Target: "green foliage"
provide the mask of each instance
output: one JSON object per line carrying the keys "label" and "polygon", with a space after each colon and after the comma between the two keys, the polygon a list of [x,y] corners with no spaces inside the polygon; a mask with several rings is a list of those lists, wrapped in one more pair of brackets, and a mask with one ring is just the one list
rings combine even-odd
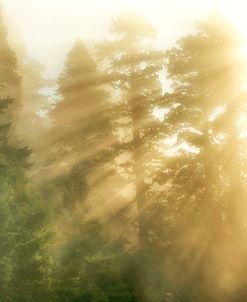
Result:
{"label": "green foliage", "polygon": [[[32,150],[18,141],[15,129],[20,101],[20,77],[17,72],[17,60],[7,41],[7,31],[0,16],[0,272],[0,301],[9,302],[211,302],[227,301],[244,302],[246,297],[246,201],[246,142],[240,139],[240,112],[246,110],[244,104],[246,94],[242,88],[246,65],[240,54],[240,40],[228,22],[219,15],[212,15],[206,20],[197,24],[195,32],[180,39],[174,47],[164,53],[154,48],[151,41],[156,36],[153,27],[139,15],[127,14],[113,20],[111,28],[112,37],[98,47],[99,66],[94,61],[93,56],[81,41],[76,42],[68,55],[63,72],[57,81],[59,100],[50,113],[53,124],[47,134],[46,141],[35,159],[46,159],[45,164],[38,162],[35,169],[31,163]],[[25,75],[25,93],[30,103],[42,84],[39,65],[20,69]],[[164,58],[172,92],[163,94],[159,74],[163,68]],[[163,120],[154,119],[153,110],[163,106],[168,110]],[[136,196],[126,201],[123,197],[126,184],[134,187]],[[36,178],[44,178],[41,186]],[[98,66],[104,67],[104,72],[100,72]],[[28,83],[33,74],[35,80]],[[33,103],[31,112],[37,107]],[[26,120],[21,126],[27,127]]]}
{"label": "green foliage", "polygon": [[27,176],[27,170],[29,165],[28,160],[30,153],[29,149],[8,143],[9,135],[10,125],[3,125],[0,129],[1,133],[0,154],[0,179],[1,183],[0,206],[1,226],[0,230],[1,246],[0,260],[1,266],[0,295],[4,301],[33,301],[33,295],[43,293],[47,286],[47,282],[51,268],[50,257],[47,251],[47,244],[50,240],[50,233],[47,229],[48,217],[48,211],[39,198],[32,193]]}
{"label": "green foliage", "polygon": [[122,249],[123,245],[121,241],[110,241],[102,226],[96,221],[85,221],[82,225],[78,235],[73,237],[63,248],[57,264],[57,296],[58,301],[127,301],[131,301],[131,295],[126,284],[121,279],[121,259],[123,255]]}

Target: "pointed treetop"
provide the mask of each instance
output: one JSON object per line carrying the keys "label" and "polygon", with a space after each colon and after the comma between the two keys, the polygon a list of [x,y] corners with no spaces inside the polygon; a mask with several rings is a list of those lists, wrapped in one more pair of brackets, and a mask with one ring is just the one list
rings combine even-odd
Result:
{"label": "pointed treetop", "polygon": [[87,48],[81,39],[77,39],[68,54],[67,60],[65,64],[65,69],[78,69],[82,68],[86,71],[91,72],[95,72],[95,64],[87,49]]}

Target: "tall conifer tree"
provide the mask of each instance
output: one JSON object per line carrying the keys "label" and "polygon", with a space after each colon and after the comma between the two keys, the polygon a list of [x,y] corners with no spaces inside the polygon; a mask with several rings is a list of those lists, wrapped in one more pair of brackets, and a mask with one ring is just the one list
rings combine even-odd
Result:
{"label": "tall conifer tree", "polygon": [[[149,240],[149,232],[145,217],[148,215],[148,209],[147,196],[148,186],[145,180],[147,177],[147,167],[145,167],[145,161],[148,157],[148,153],[152,147],[152,140],[157,127],[154,122],[152,112],[156,106],[160,105],[161,91],[161,85],[159,79],[159,73],[162,68],[162,53],[156,50],[152,45],[152,40],[155,36],[155,30],[142,16],[133,14],[125,14],[113,20],[111,28],[111,32],[114,38],[113,40],[106,41],[99,46],[99,55],[106,63],[108,76],[106,80],[108,80],[113,89],[120,93],[120,101],[115,99],[115,124],[116,128],[124,129],[126,145],[122,144],[123,151],[131,153],[133,157],[133,165],[132,169],[134,172],[130,179],[134,177],[136,196],[135,200],[137,205],[140,243],[143,246],[147,245]],[[126,166],[131,166],[129,161]],[[126,168],[130,171],[130,167]]]}

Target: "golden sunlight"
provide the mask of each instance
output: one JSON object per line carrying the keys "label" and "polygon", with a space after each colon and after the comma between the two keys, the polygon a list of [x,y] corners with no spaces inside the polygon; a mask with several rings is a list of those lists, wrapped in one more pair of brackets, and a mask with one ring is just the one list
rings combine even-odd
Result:
{"label": "golden sunlight", "polygon": [[235,0],[89,0],[0,0],[0,302],[196,302],[247,302],[247,38],[247,1]]}

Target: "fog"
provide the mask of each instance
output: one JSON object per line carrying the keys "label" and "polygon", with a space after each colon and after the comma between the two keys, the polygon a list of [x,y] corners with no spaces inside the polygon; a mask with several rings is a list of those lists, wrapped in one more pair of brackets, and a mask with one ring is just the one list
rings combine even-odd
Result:
{"label": "fog", "polygon": [[245,1],[185,1],[109,0],[103,1],[55,0],[1,0],[0,19],[0,302],[245,302],[247,298],[247,106],[247,29]]}
{"label": "fog", "polygon": [[[63,61],[74,40],[80,37],[89,44],[108,36],[108,24],[111,18],[124,11],[137,12],[142,14],[150,20],[158,30],[158,36],[157,43],[166,48],[171,46],[179,37],[188,32],[194,27],[194,21],[206,17],[210,10],[219,8],[224,13],[231,16],[235,21],[234,10],[238,12],[244,11],[245,2],[240,0],[236,1],[192,0],[185,1],[179,0],[175,0],[171,2],[166,0],[124,0],[105,0],[107,1],[96,0],[89,1],[81,0],[2,0],[3,6],[7,15],[14,24],[15,29],[23,41],[28,52],[31,56],[46,65],[46,77],[55,78],[62,68]],[[246,17],[242,14],[237,21],[240,22]]]}

